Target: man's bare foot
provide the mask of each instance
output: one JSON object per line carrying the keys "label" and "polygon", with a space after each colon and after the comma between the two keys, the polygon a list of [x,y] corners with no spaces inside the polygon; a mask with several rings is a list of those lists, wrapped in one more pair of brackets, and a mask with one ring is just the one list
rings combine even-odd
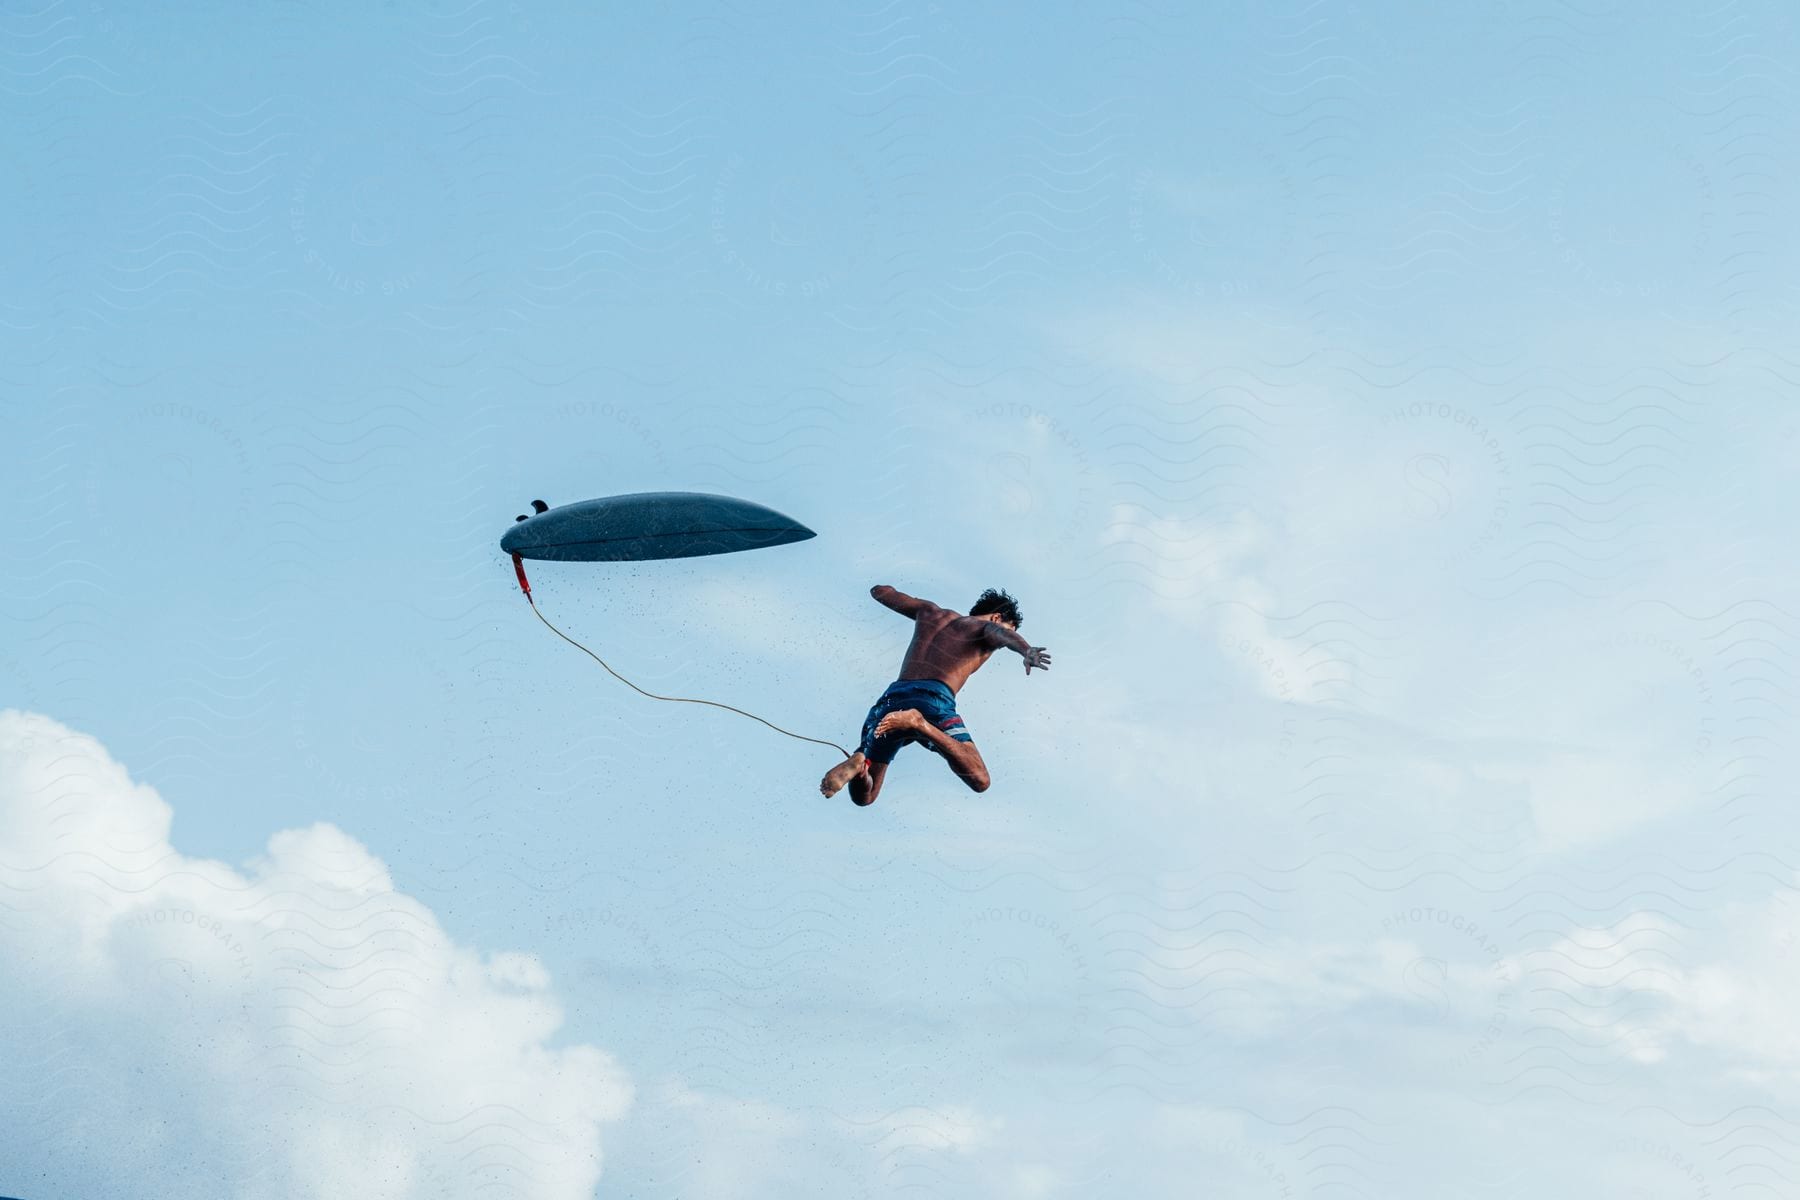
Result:
{"label": "man's bare foot", "polygon": [[866,758],[862,752],[858,751],[832,769],[825,775],[820,784],[821,794],[828,798],[833,796],[840,790],[854,777],[866,769]]}
{"label": "man's bare foot", "polygon": [[883,736],[905,732],[917,731],[927,727],[928,723],[922,713],[915,709],[892,712],[883,717],[877,724],[874,731],[875,736]]}

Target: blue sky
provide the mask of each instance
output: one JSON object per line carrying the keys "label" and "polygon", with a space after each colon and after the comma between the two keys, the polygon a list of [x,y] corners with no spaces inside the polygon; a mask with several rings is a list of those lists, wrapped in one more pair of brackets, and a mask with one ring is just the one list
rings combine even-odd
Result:
{"label": "blue sky", "polygon": [[[1208,6],[554,6],[462,1],[346,11],[63,3],[7,12],[0,255],[0,438],[12,502],[0,517],[0,751],[0,1045],[19,1069],[0,1136],[0,1192],[184,1194],[224,1172],[241,1195],[1131,1195],[1677,1195],[1784,1191],[1800,1046],[1792,1025],[1794,824],[1784,805],[1797,584],[1784,552],[1794,504],[1793,16],[1774,5]],[[804,732],[847,742],[896,667],[908,628],[866,596],[881,581],[957,606],[1005,585],[1057,667],[1029,678],[1003,657],[971,681],[960,705],[996,779],[980,797],[910,751],[871,810],[816,796],[828,758],[728,715],[641,701],[531,620],[496,542],[526,504],[645,490],[719,491],[772,505],[819,531],[808,543],[714,560],[533,569],[544,612],[647,688],[741,704]]]}

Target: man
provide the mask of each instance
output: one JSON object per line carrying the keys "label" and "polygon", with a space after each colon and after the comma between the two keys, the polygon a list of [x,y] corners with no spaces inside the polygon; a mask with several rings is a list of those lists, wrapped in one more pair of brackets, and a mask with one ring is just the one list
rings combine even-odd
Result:
{"label": "man", "polygon": [[1017,631],[1022,619],[1015,599],[1003,591],[985,590],[966,616],[884,585],[871,588],[871,596],[881,604],[913,620],[915,629],[898,678],[868,712],[858,751],[828,772],[819,785],[823,795],[830,798],[848,783],[853,801],[861,807],[875,802],[890,763],[901,746],[917,741],[943,756],[954,772],[975,792],[984,792],[990,784],[989,772],[955,708],[955,694],[998,648],[1010,648],[1023,656],[1026,673],[1051,666],[1046,648],[1031,646]]}

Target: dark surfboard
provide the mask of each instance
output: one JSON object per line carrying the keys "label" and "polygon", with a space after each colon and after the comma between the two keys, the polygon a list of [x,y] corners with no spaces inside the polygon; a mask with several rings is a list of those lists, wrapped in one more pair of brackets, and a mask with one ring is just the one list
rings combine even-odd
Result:
{"label": "dark surfboard", "polygon": [[529,559],[564,561],[636,561],[679,558],[738,552],[798,542],[816,536],[814,532],[783,514],[758,504],[722,496],[695,493],[667,492],[632,494],[582,501],[549,509],[514,524],[501,539],[501,550]]}

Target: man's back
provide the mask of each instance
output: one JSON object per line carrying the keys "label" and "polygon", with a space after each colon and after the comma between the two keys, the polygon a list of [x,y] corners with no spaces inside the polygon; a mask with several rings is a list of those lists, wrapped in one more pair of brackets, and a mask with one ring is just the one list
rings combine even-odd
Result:
{"label": "man's back", "polygon": [[945,683],[953,693],[958,692],[970,676],[986,662],[996,648],[985,635],[992,623],[934,605],[930,605],[913,614],[915,629],[899,674],[899,679],[934,679]]}

